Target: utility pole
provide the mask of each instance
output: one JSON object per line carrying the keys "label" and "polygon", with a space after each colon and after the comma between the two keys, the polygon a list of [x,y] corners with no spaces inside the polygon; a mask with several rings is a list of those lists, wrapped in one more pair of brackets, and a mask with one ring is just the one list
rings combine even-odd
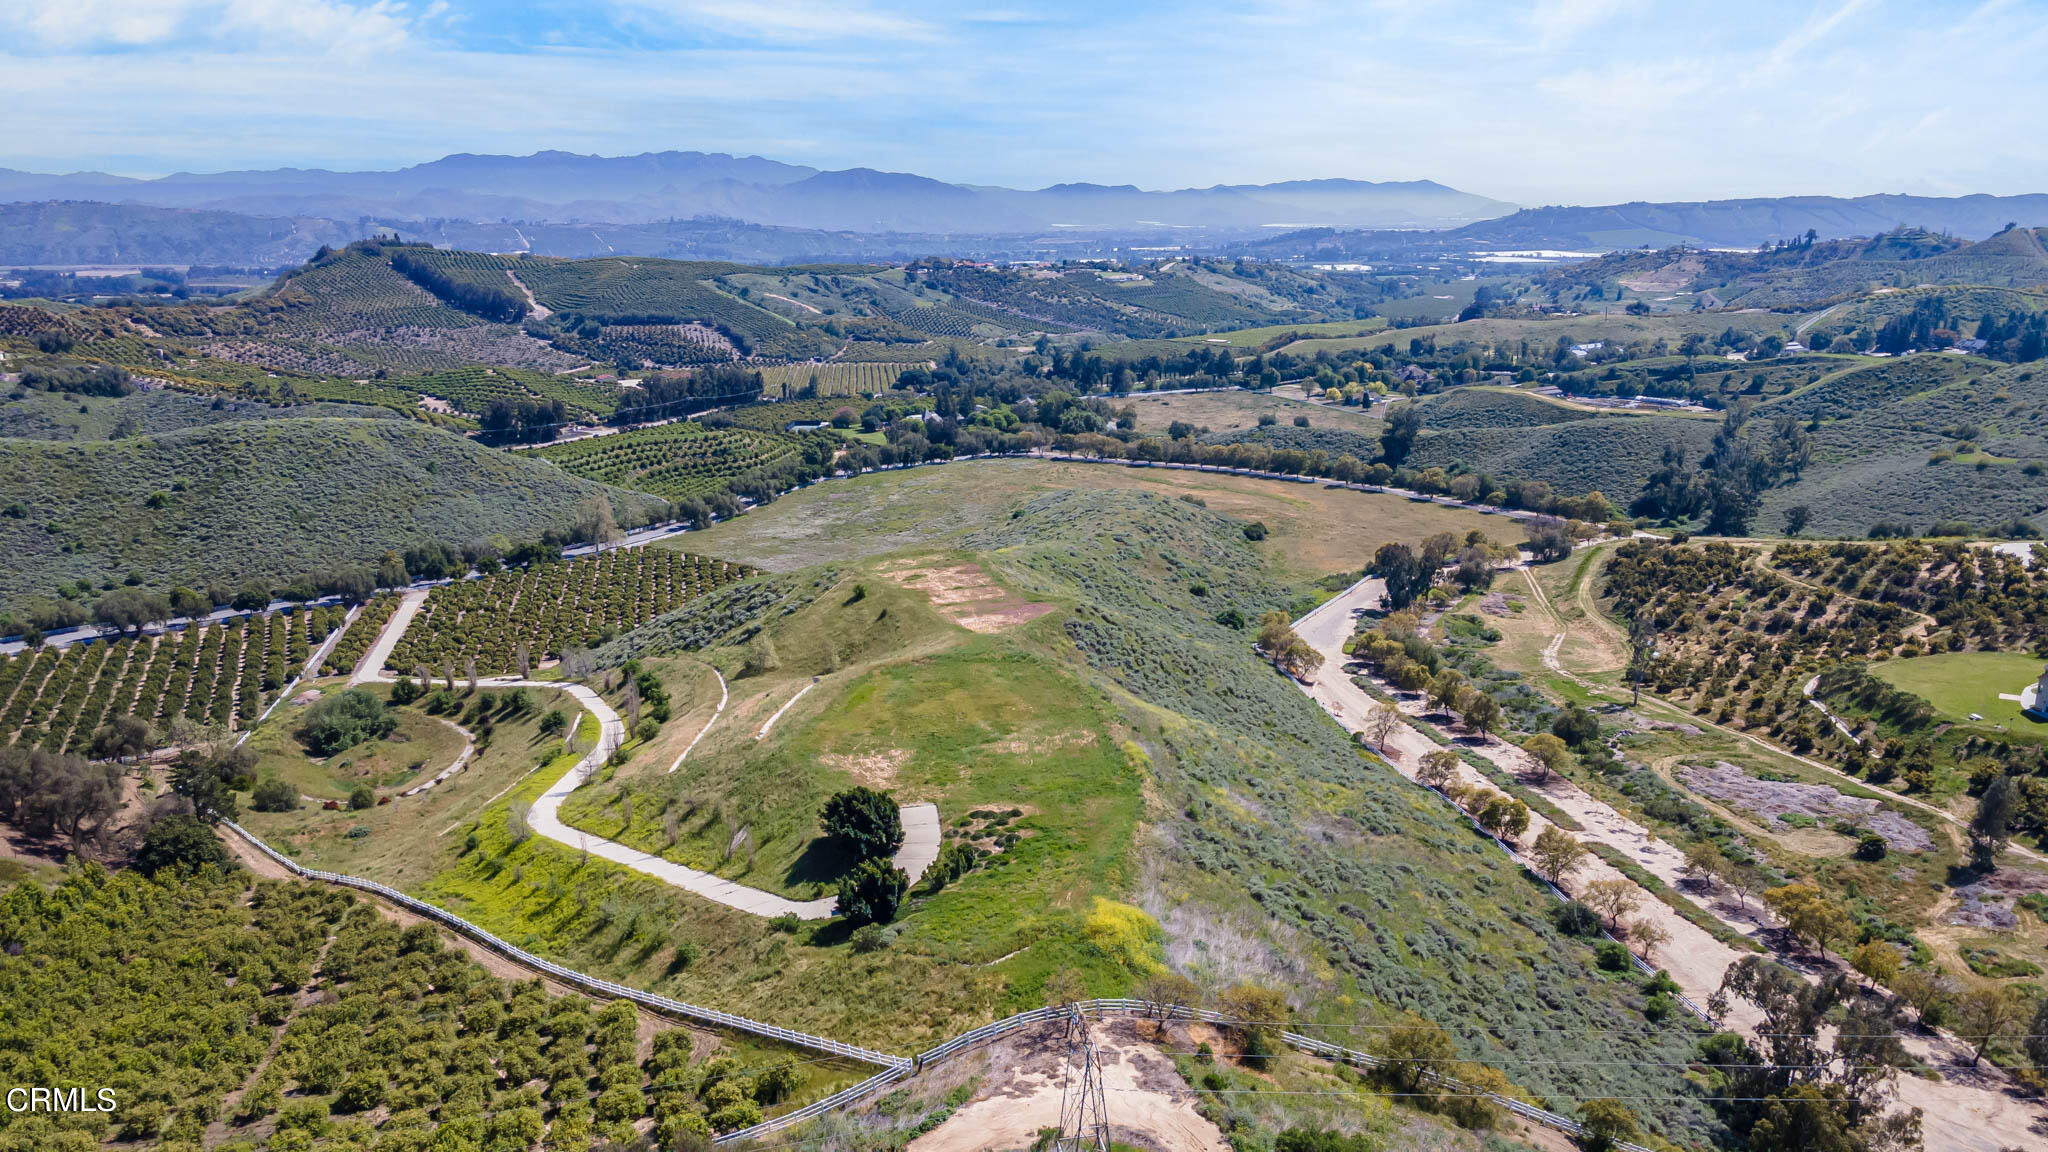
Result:
{"label": "utility pole", "polygon": [[1056,1152],[1109,1152],[1110,1140],[1100,1065],[1086,1021],[1078,1005],[1070,1004],[1067,1031],[1066,1075],[1061,1111],[1060,1136],[1054,1146]]}

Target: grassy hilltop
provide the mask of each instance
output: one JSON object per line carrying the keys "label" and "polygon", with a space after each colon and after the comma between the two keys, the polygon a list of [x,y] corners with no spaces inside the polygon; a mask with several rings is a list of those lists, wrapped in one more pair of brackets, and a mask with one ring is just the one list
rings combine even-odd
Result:
{"label": "grassy hilltop", "polygon": [[[1535,1092],[1688,1096],[1652,1062],[1684,1061],[1689,1030],[1642,1030],[1642,992],[1597,970],[1590,947],[1552,929],[1550,897],[1445,808],[1360,750],[1320,709],[1251,650],[1251,633],[1216,619],[1302,603],[1299,544],[1247,541],[1242,522],[1159,492],[1055,488],[913,542],[878,534],[832,561],[734,584],[599,650],[601,665],[634,658],[661,683],[674,719],[563,808],[571,825],[757,887],[810,899],[846,865],[816,826],[823,797],[855,783],[889,788],[900,801],[934,801],[949,835],[991,848],[983,864],[937,892],[919,886],[880,949],[857,945],[836,921],[802,926],[792,935],[518,830],[513,814],[562,763],[461,817],[458,833],[409,842],[383,810],[357,818],[298,817],[294,851],[321,865],[387,875],[516,941],[649,989],[899,1051],[1045,999],[1048,980],[1071,970],[1096,994],[1128,992],[1165,959],[1218,988],[1244,981],[1281,986],[1309,1026],[1386,1019],[1411,1008],[1449,1027],[1466,1057],[1494,1064]],[[720,539],[779,534],[805,523],[779,506],[719,529]],[[916,473],[865,481],[849,495],[878,510]],[[1673,1134],[1706,1132],[1705,1114],[1680,1102],[1656,1121]],[[1585,1033],[1528,1052],[1515,1037],[1535,1022]],[[684,762],[675,762],[720,701],[712,667],[725,672],[731,701]]]}

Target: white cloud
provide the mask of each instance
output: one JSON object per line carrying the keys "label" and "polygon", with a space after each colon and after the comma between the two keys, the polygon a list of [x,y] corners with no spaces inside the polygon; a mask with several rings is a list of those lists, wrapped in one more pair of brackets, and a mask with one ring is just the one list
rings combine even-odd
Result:
{"label": "white cloud", "polygon": [[831,0],[616,0],[620,8],[657,17],[684,31],[696,24],[730,35],[772,42],[817,42],[839,40],[929,40],[936,29],[924,20],[882,12],[862,3],[838,3]]}
{"label": "white cloud", "polygon": [[[11,110],[8,167],[55,170],[95,167],[131,172],[283,166],[390,168],[458,151],[621,153],[677,148],[754,153],[821,167],[873,166],[957,181],[1034,187],[1071,180],[1177,187],[1323,176],[1433,180],[1526,204],[1950,188],[2013,192],[2048,190],[2048,154],[2025,147],[2048,89],[2037,63],[2048,41],[2040,0],[1996,0],[1963,17],[1859,0],[1824,0],[1785,19],[1778,0],[1729,0],[1714,12],[1567,0],[1531,12],[1468,0],[1134,0],[1089,8],[1079,0],[991,0],[962,11],[931,1],[610,0],[587,9],[599,23],[558,22],[553,4],[536,2],[520,25],[485,0],[454,0],[440,13],[426,0],[155,0],[0,0],[15,43],[0,43],[0,98]],[[1970,64],[1897,83],[1898,59],[1969,59]],[[104,85],[109,53],[120,53],[119,86]],[[1027,10],[1034,20],[987,20]]]}
{"label": "white cloud", "polygon": [[143,48],[189,42],[221,43],[245,51],[316,47],[347,50],[389,47],[406,41],[413,19],[404,4],[383,0],[356,4],[343,0],[0,0],[0,16],[45,48],[59,52]]}
{"label": "white cloud", "polygon": [[1859,13],[1871,7],[1875,0],[1845,0],[1831,11],[1818,14],[1779,41],[1768,56],[1766,63],[1773,68],[1781,68],[1807,49],[1824,40]]}

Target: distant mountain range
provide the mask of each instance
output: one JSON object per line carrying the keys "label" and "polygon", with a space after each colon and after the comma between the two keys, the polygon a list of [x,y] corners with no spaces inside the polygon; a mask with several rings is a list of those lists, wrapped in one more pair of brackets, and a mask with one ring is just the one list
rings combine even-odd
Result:
{"label": "distant mountain range", "polygon": [[1157,192],[1127,186],[1066,184],[1030,191],[951,184],[918,175],[864,169],[825,171],[753,157],[676,151],[615,158],[544,152],[525,157],[459,155],[391,172],[337,172],[291,169],[168,176],[145,180],[90,173],[42,175],[0,169],[0,201],[74,200],[228,211],[271,216],[356,219],[635,223],[710,216],[776,226],[869,233],[1017,233],[1059,228],[1127,229],[1159,226],[1240,231],[1278,226],[1325,225],[1380,228],[1448,227],[1504,214],[1515,206],[1424,181],[1378,183],[1350,180],[1323,180]]}
{"label": "distant mountain range", "polygon": [[1973,195],[1951,198],[1877,194],[1854,198],[1806,196],[1697,202],[1639,202],[1602,206],[1556,206],[1525,209],[1500,217],[1441,231],[1316,229],[1261,238],[1240,246],[1264,256],[1309,255],[1321,258],[1396,258],[1431,250],[1448,254],[1505,250],[1544,249],[1603,253],[1617,250],[1678,245],[1750,249],[1767,242],[1800,238],[1810,229],[1821,239],[1874,236],[1901,227],[1926,229],[1975,240],[1990,236],[2011,223],[2032,226],[2048,224],[2048,194],[2009,196]]}
{"label": "distant mountain range", "polygon": [[453,247],[571,257],[614,253],[762,262],[905,259],[917,256],[1091,256],[1188,249],[1269,257],[1392,259],[1533,248],[1596,252],[1677,244],[1745,248],[1814,231],[1822,238],[1874,235],[1904,224],[1979,239],[2009,223],[2048,224],[2048,195],[1937,197],[1807,197],[1523,209],[1428,181],[1374,182],[1334,179],[1151,192],[1128,185],[1062,184],[1034,190],[964,185],[864,168],[828,171],[753,157],[679,151],[610,158],[546,151],[523,157],[460,154],[391,172],[286,169],[128,178],[93,172],[47,175],[0,169],[0,264],[222,264],[273,267],[298,263],[318,248],[388,229]]}

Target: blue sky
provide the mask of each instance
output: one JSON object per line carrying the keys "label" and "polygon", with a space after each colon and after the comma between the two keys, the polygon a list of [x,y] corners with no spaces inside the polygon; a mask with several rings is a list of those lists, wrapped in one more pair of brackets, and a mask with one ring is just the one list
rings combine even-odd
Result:
{"label": "blue sky", "polygon": [[1159,188],[1303,178],[1428,179],[1526,204],[1762,195],[2048,191],[2048,158],[2038,118],[2048,96],[2048,0],[1723,0],[1712,5],[1641,0],[1440,0],[1095,2],[800,0],[0,0],[0,99],[8,124],[0,166],[43,171],[99,169],[140,175],[246,167],[392,168],[458,151],[524,153],[546,148],[612,155],[679,148],[752,154],[823,167],[873,166],[961,182],[1030,187],[1081,180]]}

